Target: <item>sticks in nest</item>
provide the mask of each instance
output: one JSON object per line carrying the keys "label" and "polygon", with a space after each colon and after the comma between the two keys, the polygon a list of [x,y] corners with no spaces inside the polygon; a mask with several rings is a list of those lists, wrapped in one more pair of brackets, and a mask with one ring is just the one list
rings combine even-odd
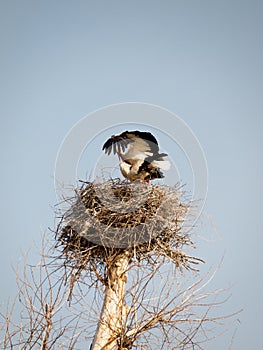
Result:
{"label": "sticks in nest", "polygon": [[94,182],[85,182],[80,189],[75,190],[76,195],[68,211],[62,215],[61,219],[56,231],[57,242],[62,248],[63,253],[69,263],[83,269],[92,271],[101,276],[101,265],[106,264],[113,260],[115,256],[125,251],[132,259],[138,262],[146,261],[149,265],[158,258],[166,258],[175,263],[178,268],[195,269],[195,265],[203,260],[185,254],[182,249],[187,246],[193,246],[188,233],[184,230],[183,225],[189,205],[182,202],[179,188],[162,185],[145,184],[137,181],[131,183],[117,179],[111,179],[98,185]]}

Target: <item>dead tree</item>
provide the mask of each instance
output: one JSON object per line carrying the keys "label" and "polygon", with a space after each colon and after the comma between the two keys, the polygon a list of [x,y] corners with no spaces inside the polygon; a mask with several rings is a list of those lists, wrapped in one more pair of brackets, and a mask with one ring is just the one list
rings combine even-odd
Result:
{"label": "dead tree", "polygon": [[[215,304],[215,292],[210,293],[205,290],[206,281],[198,275],[197,266],[202,260],[187,253],[193,246],[189,229],[189,215],[190,203],[184,203],[181,188],[162,185],[143,184],[139,182],[129,183],[115,178],[103,183],[84,182],[81,188],[76,190],[76,195],[68,201],[68,210],[59,213],[60,217],[55,233],[55,240],[47,254],[45,241],[37,275],[35,277],[36,268],[30,268],[31,279],[24,272],[24,279],[19,280],[19,291],[18,300],[22,305],[21,317],[16,323],[13,316],[14,312],[12,306],[3,317],[2,330],[4,335],[1,342],[3,349],[12,349],[19,344],[20,349],[73,349],[82,345],[86,350],[89,341],[92,350],[162,349],[203,349],[203,345],[211,336],[205,331],[205,324],[215,324],[221,318],[210,316],[210,311]],[[87,293],[93,292],[94,301],[87,306]],[[195,273],[194,279],[188,284],[187,276],[191,270]],[[101,297],[103,302],[94,302]]]}
{"label": "dead tree", "polygon": [[[63,216],[57,232],[58,241],[62,244],[63,252],[69,261],[75,262],[75,269],[89,270],[104,287],[104,300],[92,348],[94,350],[129,349],[140,346],[138,339],[143,333],[157,327],[169,328],[174,322],[173,318],[179,313],[180,307],[175,303],[179,293],[165,295],[167,307],[161,297],[156,299],[156,305],[152,304],[140,297],[145,293],[152,280],[166,263],[170,263],[176,267],[176,272],[184,269],[195,270],[195,266],[203,260],[184,253],[183,248],[193,246],[188,231],[183,227],[190,205],[183,202],[180,189],[168,186],[150,185],[139,183],[129,183],[115,179],[101,184],[87,183],[78,191],[76,197],[69,210]],[[180,340],[185,346],[189,339]],[[137,269],[137,281],[133,279]],[[128,283],[131,276],[133,283]],[[126,305],[129,298],[131,305]],[[172,281],[176,280],[173,276]]]}

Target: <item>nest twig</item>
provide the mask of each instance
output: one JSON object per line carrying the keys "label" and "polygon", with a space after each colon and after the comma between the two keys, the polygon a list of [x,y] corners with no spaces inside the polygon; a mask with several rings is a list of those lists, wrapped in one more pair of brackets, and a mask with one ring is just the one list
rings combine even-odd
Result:
{"label": "nest twig", "polygon": [[196,269],[195,265],[203,260],[188,255],[183,252],[183,248],[187,246],[193,246],[188,233],[184,231],[183,225],[189,205],[182,201],[179,188],[163,185],[145,184],[137,181],[132,183],[118,179],[113,179],[99,184],[92,182],[84,182],[80,189],[75,190],[76,195],[68,211],[62,215],[61,219],[56,231],[58,246],[62,246],[62,251],[68,262],[79,271],[85,270],[93,273],[95,277],[103,282],[105,277],[105,268],[114,260],[114,256],[124,252],[129,255],[131,260],[135,260],[140,263],[144,261],[150,263],[161,257],[169,259],[180,269]]}

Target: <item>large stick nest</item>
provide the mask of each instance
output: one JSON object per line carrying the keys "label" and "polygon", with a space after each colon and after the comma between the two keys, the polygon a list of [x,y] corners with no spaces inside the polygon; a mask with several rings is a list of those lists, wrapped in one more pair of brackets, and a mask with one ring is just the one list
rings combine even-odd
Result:
{"label": "large stick nest", "polygon": [[186,255],[183,251],[184,247],[193,245],[187,232],[183,226],[190,205],[183,202],[181,189],[172,186],[147,184],[136,181],[132,183],[118,179],[112,179],[99,184],[92,182],[84,182],[81,188],[75,190],[75,197],[71,200],[69,209],[62,215],[56,231],[57,242],[62,248],[63,253],[69,263],[87,270],[94,271],[95,266],[106,264],[113,260],[115,256],[123,252],[139,262],[146,261],[150,264],[160,257],[164,257],[173,261],[178,268],[194,269],[194,265],[202,260]]}

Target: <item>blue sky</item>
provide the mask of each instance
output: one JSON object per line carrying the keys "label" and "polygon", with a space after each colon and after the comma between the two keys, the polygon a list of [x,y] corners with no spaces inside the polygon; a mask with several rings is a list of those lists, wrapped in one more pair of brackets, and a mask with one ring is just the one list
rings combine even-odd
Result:
{"label": "blue sky", "polygon": [[[262,1],[223,0],[147,1],[23,1],[10,0],[0,2],[0,40],[1,46],[0,71],[1,161],[1,229],[2,240],[0,257],[1,291],[1,303],[11,294],[15,294],[15,281],[12,265],[18,262],[23,252],[31,248],[54,221],[53,207],[56,202],[53,183],[55,160],[60,146],[65,136],[75,123],[98,108],[112,104],[131,101],[144,102],[164,107],[180,116],[194,132],[203,147],[208,162],[209,178],[209,189],[204,215],[204,234],[210,235],[208,241],[203,241],[196,252],[207,261],[207,265],[216,265],[224,253],[224,262],[216,277],[215,285],[222,288],[231,286],[232,299],[223,307],[223,313],[243,308],[232,349],[260,348],[260,338],[262,305],[261,298],[263,286],[261,268],[262,227],[261,223],[262,199],[262,94],[263,56],[262,33]],[[227,348],[227,337],[216,340],[210,347],[214,350]],[[101,149],[94,149],[94,155],[100,156]],[[122,122],[133,122],[130,118]]]}

